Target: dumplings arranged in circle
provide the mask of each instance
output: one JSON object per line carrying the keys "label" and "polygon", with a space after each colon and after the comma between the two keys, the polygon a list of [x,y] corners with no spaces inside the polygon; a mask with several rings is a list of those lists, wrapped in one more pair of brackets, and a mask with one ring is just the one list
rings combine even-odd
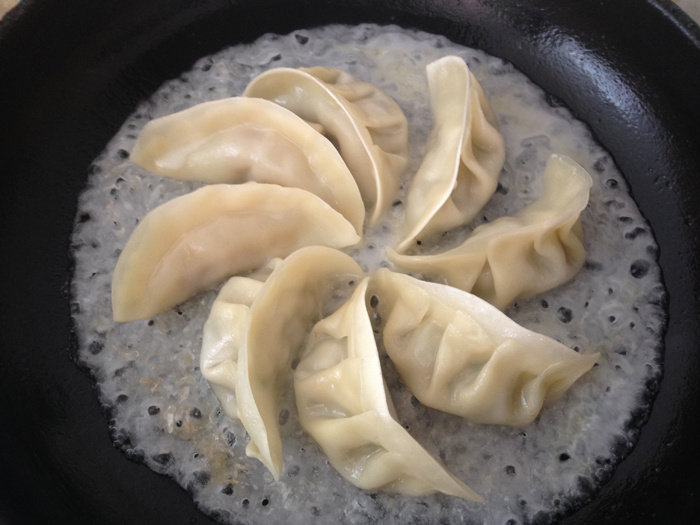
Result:
{"label": "dumplings arranged in circle", "polygon": [[[278,418],[280,396],[293,381],[300,424],[314,438],[343,477],[358,487],[414,495],[440,492],[479,502],[482,498],[433,458],[398,422],[382,373],[379,354],[384,349],[407,387],[425,405],[481,423],[524,426],[536,418],[544,404],[556,400],[597,361],[597,354],[580,354],[547,337],[522,328],[496,308],[564,283],[578,271],[585,256],[579,217],[588,200],[591,177],[570,158],[554,155],[546,167],[544,196],[517,214],[478,227],[462,245],[436,255],[401,254],[388,247],[388,257],[396,266],[448,284],[429,283],[385,269],[369,272],[340,249],[358,244],[365,212],[359,194],[367,204],[368,225],[375,226],[397,195],[400,175],[407,163],[407,121],[398,105],[379,89],[335,68],[276,69],[255,77],[241,97],[206,103],[147,124],[130,158],[157,174],[214,183],[156,208],[139,223],[117,261],[112,288],[114,319],[120,321],[147,318],[229,278],[213,303],[204,328],[199,367],[230,418],[239,419],[250,437],[245,453],[260,460],[278,481],[283,469],[283,451]],[[435,123],[424,160],[409,187],[399,251],[407,249],[416,239],[468,224],[493,194],[504,159],[503,141],[482,89],[461,58],[447,56],[427,66]]]}

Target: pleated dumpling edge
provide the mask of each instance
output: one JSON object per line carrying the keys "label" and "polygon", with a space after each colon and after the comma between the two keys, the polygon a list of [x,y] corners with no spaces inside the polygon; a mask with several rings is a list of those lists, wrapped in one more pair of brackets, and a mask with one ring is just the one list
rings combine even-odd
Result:
{"label": "pleated dumpling edge", "polygon": [[579,378],[593,367],[599,357],[599,353],[578,353],[553,339],[520,326],[496,308],[474,295],[446,285],[426,282],[382,268],[373,275],[371,293],[377,297],[375,310],[382,322],[379,328],[385,349],[406,386],[423,404],[479,423],[521,426],[532,422],[545,404],[560,398]]}
{"label": "pleated dumpling edge", "polygon": [[441,282],[475,294],[501,309],[505,309],[518,299],[527,298],[561,285],[571,279],[583,266],[586,254],[580,217],[588,203],[592,179],[589,173],[571,158],[557,154],[549,156],[544,175],[544,191],[538,200],[520,210],[517,214],[480,225],[458,246],[438,253],[410,255],[398,253],[387,247],[387,257],[397,267],[436,282]]}
{"label": "pleated dumpling edge", "polygon": [[427,65],[426,70],[434,121],[425,156],[410,184],[406,198],[404,224],[396,250],[403,253],[417,240],[421,240],[470,222],[489,200],[497,188],[499,175],[505,160],[505,147],[504,140],[498,129],[497,120],[479,83],[461,57],[446,56]]}

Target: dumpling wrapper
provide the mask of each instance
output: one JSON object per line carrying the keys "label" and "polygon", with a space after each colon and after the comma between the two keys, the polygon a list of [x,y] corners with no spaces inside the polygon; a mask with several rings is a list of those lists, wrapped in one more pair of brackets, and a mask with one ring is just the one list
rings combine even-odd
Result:
{"label": "dumpling wrapper", "polygon": [[497,121],[479,83],[461,58],[454,56],[447,56],[429,64],[426,69],[434,122],[426,154],[409,187],[405,202],[405,217],[400,241],[397,246],[397,251],[404,252],[420,237],[428,237],[468,223],[475,217],[491,197],[497,188],[499,175],[505,160],[504,140],[497,127]]}
{"label": "dumpling wrapper", "polygon": [[354,176],[368,209],[370,226],[375,225],[395,197],[399,186],[399,179],[408,162],[408,129],[406,117],[394,100],[376,86],[359,80],[348,73],[335,68],[321,67],[295,69],[291,68],[274,68],[251,80],[242,96],[258,97],[274,101],[293,112],[316,127],[334,143]]}
{"label": "dumpling wrapper", "polygon": [[250,307],[262,288],[265,280],[274,268],[280,263],[282,259],[273,259],[270,264],[245,277],[235,276],[228,280],[221,289],[212,305],[209,315],[203,329],[203,336],[200,354],[200,370],[203,376],[210,384],[226,415],[235,419],[239,418],[235,392],[236,388],[239,350],[245,343],[250,317]]}
{"label": "dumpling wrapper", "polygon": [[183,180],[194,180],[209,183],[240,183],[250,181],[276,184],[304,189],[318,196],[346,217],[361,234],[365,211],[357,184],[335,147],[305,121],[290,111],[275,103],[258,98],[234,97],[203,103],[170,115],[150,121],[142,130],[129,159],[155,174]]}
{"label": "dumpling wrapper", "polygon": [[230,276],[258,268],[274,257],[283,257],[303,246],[321,244],[337,247],[346,247],[357,243],[360,239],[352,225],[340,214],[316,196],[304,190],[251,182],[240,185],[211,185],[174,199],[149,212],[133,231],[117,261],[112,282],[112,305],[115,322],[146,319],[186,300],[198,292],[212,287]]}
{"label": "dumpling wrapper", "polygon": [[481,497],[450,473],[410,436],[397,420],[383,380],[380,362],[365,298],[368,281],[366,277],[356,289],[348,302],[330,316],[323,319],[314,326],[303,354],[294,374],[294,389],[301,425],[321,447],[336,470],[355,486],[369,491],[383,490],[412,495],[420,495],[437,491],[471,500],[482,501]]}
{"label": "dumpling wrapper", "polygon": [[297,250],[276,267],[252,303],[246,343],[239,348],[236,393],[239,417],[250,437],[246,453],[259,459],[278,480],[282,471],[283,458],[279,424],[279,398],[291,378],[292,372],[291,365],[304,343],[313,324],[323,317],[325,307],[357,284],[363,274],[362,270],[352,258],[340,251],[325,247],[313,246]]}
{"label": "dumpling wrapper", "polygon": [[402,255],[388,247],[387,251],[388,259],[400,269],[419,274],[430,280],[442,282],[475,294],[501,309],[505,308],[518,298],[527,298],[565,283],[579,271],[586,259],[580,215],[587,205],[592,179],[585,169],[569,158],[562,155],[552,155],[548,161],[544,176],[544,195],[512,217],[503,217],[475,228],[473,232],[461,245],[441,253],[426,255]]}
{"label": "dumpling wrapper", "polygon": [[409,391],[425,405],[466,418],[473,422],[517,426],[529,424],[536,418],[544,404],[553,402],[562,396],[574,382],[594,366],[599,354],[581,354],[550,338],[521,327],[495,307],[473,295],[446,285],[426,282],[381,268],[373,275],[369,293],[376,296],[376,311],[382,322],[381,331],[384,347]]}

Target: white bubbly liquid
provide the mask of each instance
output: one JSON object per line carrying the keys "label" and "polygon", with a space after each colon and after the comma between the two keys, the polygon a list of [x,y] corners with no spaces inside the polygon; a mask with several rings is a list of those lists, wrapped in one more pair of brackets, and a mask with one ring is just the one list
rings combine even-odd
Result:
{"label": "white bubbly liquid", "polygon": [[[443,522],[511,524],[553,519],[587,497],[631,447],[661,371],[664,292],[656,259],[656,243],[611,158],[593,139],[588,129],[565,109],[548,104],[545,94],[512,66],[483,52],[455,45],[442,37],[393,27],[363,26],[333,26],[278,36],[266,35],[253,44],[234,47],[198,61],[192,70],[167,83],[137,109],[94,164],[85,192],[81,195],[73,240],[75,272],[72,288],[80,361],[93,372],[103,404],[110,409],[113,438],[127,453],[188,488],[202,510],[220,520],[253,523],[364,523],[380,519],[384,523],[430,523]],[[245,456],[246,434],[240,424],[221,414],[218,401],[198,370],[202,328],[217,291],[202,293],[179,307],[146,321],[117,324],[112,321],[109,282],[119,253],[138,221],[159,204],[194,189],[197,184],[164,179],[150,174],[125,159],[145,122],[208,100],[239,95],[254,76],[275,66],[336,66],[387,91],[403,109],[409,121],[411,160],[404,186],[421,161],[431,125],[425,64],[448,54],[463,56],[481,84],[498,118],[508,155],[500,179],[500,188],[483,211],[481,221],[510,215],[538,197],[545,163],[551,152],[569,155],[594,176],[589,207],[582,214],[588,262],[572,282],[513,307],[507,313],[517,321],[583,352],[602,352],[598,365],[575,384],[562,400],[545,409],[535,422],[521,429],[472,424],[460,418],[423,407],[402,387],[389,361],[383,357],[383,366],[401,422],[422,445],[485,499],[483,505],[442,495],[418,497],[363,492],[342,479],[298,424],[291,392],[283,399],[280,418],[285,457],[281,479],[276,483],[261,463]],[[391,242],[403,207],[397,203],[375,231],[367,232],[361,250],[349,250],[368,270],[385,265],[384,246]]]}

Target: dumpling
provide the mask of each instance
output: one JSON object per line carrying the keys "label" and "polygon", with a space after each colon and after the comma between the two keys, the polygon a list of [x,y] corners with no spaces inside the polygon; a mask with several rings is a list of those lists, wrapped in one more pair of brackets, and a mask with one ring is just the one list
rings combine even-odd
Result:
{"label": "dumpling", "polygon": [[237,377],[239,349],[245,344],[249,321],[250,307],[260,291],[266,278],[281,260],[276,257],[266,266],[244,277],[235,276],[228,280],[221,289],[212,305],[209,315],[203,329],[203,337],[200,355],[200,370],[203,376],[210,384],[215,394],[220,401],[224,413],[231,418],[238,418],[238,412],[235,391]]}
{"label": "dumpling", "polygon": [[225,414],[232,418],[238,418],[235,389],[240,348],[244,344],[249,321],[250,305],[262,286],[262,282],[250,278],[236,276],[227,281],[215,300],[203,330],[203,339],[200,357],[200,370],[203,376],[210,384],[222,407]]}
{"label": "dumpling", "polygon": [[337,250],[318,245],[297,250],[276,267],[261,289],[250,307],[250,318],[245,344],[239,347],[236,394],[239,417],[250,437],[246,453],[261,460],[277,480],[280,476],[283,460],[279,424],[279,398],[291,378],[292,372],[291,365],[304,343],[310,329],[338,299],[346,296],[364,274],[353,258]]}
{"label": "dumpling", "polygon": [[426,282],[381,268],[373,276],[369,290],[376,313],[381,322],[380,331],[384,347],[408,389],[425,405],[464,417],[474,422],[518,426],[533,422],[543,405],[560,398],[576,380],[594,366],[599,354],[580,354],[552,339],[521,327],[496,308],[475,296],[446,285]]}
{"label": "dumpling", "polygon": [[315,244],[344,247],[356,244],[360,240],[353,226],[340,214],[314,195],[304,190],[251,182],[240,185],[211,185],[169,201],[147,214],[132,233],[117,262],[112,281],[112,303],[114,320],[119,321],[145,319],[184,301],[200,291],[211,287],[230,276],[257,268],[272,258],[285,256],[300,247]]}
{"label": "dumpling", "polygon": [[437,232],[448,230],[471,221],[494,193],[505,157],[504,141],[497,127],[497,123],[481,87],[462,59],[455,56],[447,56],[429,64],[426,69],[434,117],[433,129],[425,157],[410,185],[406,199],[406,214],[401,241],[397,244],[397,251],[405,251],[420,236],[429,236]]}
{"label": "dumpling", "polygon": [[287,108],[318,128],[335,143],[353,175],[368,208],[370,225],[374,225],[393,200],[399,187],[399,178],[408,163],[408,137],[406,117],[396,102],[378,88],[336,68],[315,67],[302,69],[278,68],[267,71],[251,81],[242,95],[271,100]]}
{"label": "dumpling", "polygon": [[579,271],[585,259],[580,213],[587,207],[592,179],[586,171],[570,158],[560,155],[552,155],[548,161],[544,176],[544,195],[512,217],[504,217],[479,226],[461,245],[441,253],[426,255],[404,255],[387,248],[388,259],[401,269],[420,274],[427,279],[445,283],[475,294],[503,310],[518,298],[527,298],[565,283]]}
{"label": "dumpling", "polygon": [[361,234],[365,210],[358,187],[346,165],[333,145],[303,120],[290,111],[270,101],[253,98],[235,97],[203,103],[182,111],[149,122],[139,136],[130,157],[132,161],[155,174],[185,180],[194,180],[210,183],[237,183],[249,181],[271,183],[304,189],[317,195],[347,218]]}
{"label": "dumpling", "polygon": [[427,237],[470,222],[489,200],[497,187],[499,174],[504,164],[505,156],[504,140],[497,128],[497,121],[479,83],[460,57],[448,56],[428,64],[426,69],[434,120],[433,127],[426,154],[408,189],[405,208],[406,212],[400,241],[397,246],[397,251],[402,252],[411,247],[417,237]]}
{"label": "dumpling", "polygon": [[314,326],[294,375],[295,396],[301,425],[321,447],[336,470],[351,483],[365,490],[383,490],[415,495],[430,493],[437,491],[472,500],[483,501],[476,493],[452,475],[412,438],[396,419],[391,401],[385,387],[373,332],[367,309],[365,295],[368,281],[366,277],[355,290],[350,300],[330,316],[323,319]]}

